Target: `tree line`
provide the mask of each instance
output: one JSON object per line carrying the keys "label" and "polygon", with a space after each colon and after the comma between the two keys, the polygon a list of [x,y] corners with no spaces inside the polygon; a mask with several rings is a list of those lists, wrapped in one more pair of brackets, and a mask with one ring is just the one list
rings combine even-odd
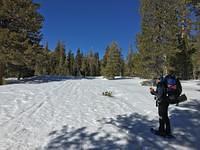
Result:
{"label": "tree line", "polygon": [[41,28],[43,24],[44,18],[38,11],[40,5],[30,0],[1,0],[0,3],[0,85],[3,81],[3,77],[14,76],[18,78],[35,75],[89,76],[104,76],[112,80],[116,76],[137,76],[147,78],[151,78],[160,75],[165,74],[170,70],[174,70],[177,76],[184,79],[200,78],[200,2],[197,0],[158,0],[154,1],[148,0],[140,0],[141,27],[141,31],[137,36],[137,51],[133,50],[132,46],[130,46],[126,58],[122,57],[122,51],[119,45],[115,42],[110,43],[105,50],[103,58],[99,58],[99,53],[92,50],[85,54],[78,48],[75,55],[72,50],[66,50],[64,42],[58,41],[56,48],[54,50],[50,50],[47,43],[45,46],[39,45],[42,38]]}
{"label": "tree line", "polygon": [[[124,73],[123,67],[124,62],[119,45],[115,42],[110,43],[109,46],[107,46],[105,54],[102,60],[101,58],[100,60],[99,53],[92,50],[85,54],[84,54],[79,47],[76,52],[75,54],[72,50],[66,50],[64,42],[58,41],[55,49],[51,51],[48,47],[48,43],[42,50],[44,55],[40,55],[38,59],[37,60],[34,70],[34,75],[49,75],[70,76],[79,76],[83,77],[90,76],[98,76],[102,75],[113,79],[115,75],[116,76],[123,75]],[[25,74],[26,76],[26,71]]]}

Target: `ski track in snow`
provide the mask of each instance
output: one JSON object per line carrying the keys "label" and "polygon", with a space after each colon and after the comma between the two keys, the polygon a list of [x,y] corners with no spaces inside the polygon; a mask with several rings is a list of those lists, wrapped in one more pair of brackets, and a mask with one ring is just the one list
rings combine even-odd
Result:
{"label": "ski track in snow", "polygon": [[[150,149],[199,149],[200,147],[197,142],[200,138],[200,135],[197,134],[200,130],[199,112],[200,108],[200,88],[199,81],[182,81],[184,92],[188,97],[188,101],[177,106],[170,106],[170,114],[172,124],[173,132],[177,138],[174,140],[157,137],[149,132],[149,128],[158,125],[158,121],[157,110],[153,96],[148,93],[149,87],[144,87],[139,84],[143,80],[137,79],[106,80],[98,79],[69,79],[60,81],[37,84],[17,84],[1,86],[0,89],[0,150],[50,150],[57,149],[61,150],[66,149],[143,149],[147,150]],[[101,94],[106,91],[112,91],[114,97],[106,97]]]}

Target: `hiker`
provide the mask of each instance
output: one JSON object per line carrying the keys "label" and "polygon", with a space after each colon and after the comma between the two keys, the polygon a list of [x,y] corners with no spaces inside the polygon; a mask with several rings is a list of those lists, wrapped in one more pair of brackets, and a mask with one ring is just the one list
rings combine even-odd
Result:
{"label": "hiker", "polygon": [[156,91],[152,88],[150,88],[150,93],[155,96],[157,103],[158,107],[159,121],[159,128],[158,130],[154,130],[154,132],[156,135],[165,136],[171,136],[171,132],[170,121],[168,115],[168,110],[169,102],[167,100],[166,85],[165,85],[163,77],[161,77],[156,79],[156,84],[157,86]]}
{"label": "hiker", "polygon": [[168,75],[165,76],[164,81],[163,81],[166,86],[166,89],[168,100],[170,104],[175,104],[175,102],[178,106],[179,100],[178,102],[178,97],[179,97],[182,91],[182,87],[180,82],[178,78],[176,78],[176,77],[173,70],[169,70],[169,71]]}

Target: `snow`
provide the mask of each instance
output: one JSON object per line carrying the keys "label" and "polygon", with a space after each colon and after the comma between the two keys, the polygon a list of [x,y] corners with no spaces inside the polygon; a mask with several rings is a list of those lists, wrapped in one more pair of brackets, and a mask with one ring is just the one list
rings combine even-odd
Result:
{"label": "snow", "polygon": [[[183,89],[189,100],[183,103],[178,106],[170,105],[169,113],[174,136],[177,138],[173,139],[168,139],[156,136],[150,133],[150,127],[158,127],[158,117],[157,110],[153,96],[149,94],[149,86],[140,86],[141,78],[126,79],[106,80],[101,77],[97,78],[90,78],[84,79],[46,76],[30,78],[16,84],[12,84],[0,86],[0,150],[38,150],[91,149],[103,149],[107,150],[116,149],[125,149],[129,150],[136,149],[142,149],[146,150],[157,149],[168,149],[172,150],[177,149],[183,150],[194,149],[200,149],[199,141],[200,137],[199,131],[200,131],[200,80],[182,81]],[[106,91],[112,91],[113,97],[108,97],[101,94]]]}

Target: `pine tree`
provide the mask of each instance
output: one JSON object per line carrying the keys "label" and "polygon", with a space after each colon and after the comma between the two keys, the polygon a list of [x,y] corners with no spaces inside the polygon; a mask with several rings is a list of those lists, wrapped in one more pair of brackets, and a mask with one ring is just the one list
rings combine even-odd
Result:
{"label": "pine tree", "polygon": [[48,59],[49,59],[48,56],[48,49],[42,48],[41,47],[40,53],[37,54],[36,64],[35,65],[35,69],[34,67],[35,73],[33,74],[38,75],[46,75],[47,73]]}
{"label": "pine tree", "polygon": [[57,59],[55,54],[56,53],[52,51],[52,53],[51,51],[49,55],[50,61],[49,59],[50,65],[50,75],[56,75]]}
{"label": "pine tree", "polygon": [[48,75],[50,74],[50,66],[51,68],[50,63],[50,52],[49,47],[47,42],[44,49],[44,63],[43,70],[43,74]]}
{"label": "pine tree", "polygon": [[63,42],[59,41],[58,41],[57,45],[53,54],[54,55],[53,59],[54,57],[54,63],[56,67],[55,69],[56,75],[66,75],[67,73],[66,55],[65,50],[65,46]]}
{"label": "pine tree", "polygon": [[105,73],[105,68],[107,64],[108,57],[109,51],[109,46],[107,46],[106,49],[105,53],[102,60],[101,61],[101,75],[104,75]]}
{"label": "pine tree", "polygon": [[143,67],[143,75],[146,77],[151,77],[156,76],[167,73],[169,69],[174,69],[174,65],[173,63],[176,58],[176,54],[180,51],[177,47],[177,40],[178,40],[177,36],[179,32],[178,20],[177,16],[179,11],[177,6],[182,6],[182,1],[180,0],[175,1],[171,0],[164,0],[166,1],[159,0],[155,1],[147,0],[142,0],[141,3],[142,28],[141,32],[137,38],[137,42],[139,50],[139,55],[141,58],[141,71]]}
{"label": "pine tree", "polygon": [[74,64],[75,62],[74,55],[71,50],[69,50],[67,56],[67,62],[68,74],[71,75],[75,75],[74,70]]}
{"label": "pine tree", "polygon": [[125,72],[125,61],[120,51],[120,76],[124,76]]}
{"label": "pine tree", "polygon": [[101,71],[100,69],[101,69],[99,57],[99,53],[97,51],[94,55],[95,63],[95,68],[96,72],[95,70],[95,76],[99,76]]}
{"label": "pine tree", "polygon": [[103,67],[103,75],[108,78],[110,79],[114,79],[115,75],[116,76],[122,75],[122,62],[121,51],[117,43],[116,42],[112,42],[107,50],[105,55],[107,55],[106,61],[106,65],[104,69]]}
{"label": "pine tree", "polygon": [[149,77],[145,75],[145,69],[142,68],[143,64],[142,61],[142,57],[140,53],[134,53],[133,56],[133,73],[135,76],[144,77]]}
{"label": "pine tree", "polygon": [[133,66],[134,64],[133,59],[133,55],[134,55],[132,46],[130,45],[128,52],[128,53],[125,64],[125,75],[128,76],[133,76],[134,75],[133,72]]}
{"label": "pine tree", "polygon": [[[138,35],[137,40],[137,45],[139,49],[138,60],[142,60],[140,64],[141,70],[137,66],[137,70],[141,73],[143,77],[150,77],[157,76],[164,73],[165,74],[170,70],[174,70],[177,75],[183,79],[188,79],[192,78],[192,73],[195,78],[198,73],[198,48],[194,46],[199,44],[195,44],[198,38],[194,33],[200,33],[198,28],[199,24],[198,17],[200,13],[199,8],[199,2],[196,0],[176,0],[178,1],[167,0],[163,1],[159,0],[158,1],[142,0],[141,3],[142,28],[142,32]],[[194,26],[198,30],[194,31]]]}
{"label": "pine tree", "polygon": [[35,3],[32,2],[32,0],[1,0],[0,3],[0,52],[1,54],[0,59],[1,69],[0,78],[2,81],[2,76],[4,72],[3,68],[9,64],[14,64],[14,66],[21,66],[21,68],[26,67],[34,69],[37,53],[41,50],[39,44],[41,37],[40,30],[42,26],[43,18],[38,12],[39,5]]}
{"label": "pine tree", "polygon": [[178,44],[179,52],[176,56],[176,61],[175,59],[174,63],[176,66],[176,71],[179,76],[184,79],[189,79],[193,77],[193,78],[197,78],[198,70],[198,65],[199,67],[198,60],[198,51],[197,44],[200,27],[199,29],[200,21],[198,17],[200,13],[200,9],[199,9],[198,5],[200,5],[200,2],[199,2],[195,0],[189,0],[187,1],[183,0],[180,9],[179,15],[178,17],[180,24],[179,23],[180,31]]}
{"label": "pine tree", "polygon": [[82,61],[83,53],[82,55],[81,51],[79,47],[76,54],[75,63],[75,74],[76,76],[80,76],[81,74],[81,69]]}
{"label": "pine tree", "polygon": [[90,49],[89,53],[82,58],[81,74],[83,75],[84,72],[84,76],[99,76],[100,74],[100,67],[99,54],[97,52],[95,53],[91,50]]}
{"label": "pine tree", "polygon": [[199,34],[196,38],[195,45],[195,51],[192,56],[192,60],[193,70],[193,78],[196,79],[200,79],[200,43],[199,45],[200,41],[200,36]]}
{"label": "pine tree", "polygon": [[84,78],[86,75],[89,75],[89,67],[87,55],[86,57],[85,55],[82,59],[81,70],[80,68],[81,74]]}
{"label": "pine tree", "polygon": [[90,51],[88,57],[89,71],[89,75],[91,76],[95,76],[96,74],[96,62],[93,51]]}
{"label": "pine tree", "polygon": [[173,64],[174,64],[176,73],[178,75],[183,79],[188,79],[192,78],[192,54],[194,53],[194,49],[192,47],[192,37],[191,33],[192,29],[192,21],[190,15],[191,14],[189,6],[186,2],[186,1],[183,0],[181,4],[181,6],[179,10],[178,16],[180,32],[178,35],[178,47],[179,51],[176,55],[176,59]]}
{"label": "pine tree", "polygon": [[62,43],[60,48],[60,52],[59,67],[59,71],[60,69],[59,74],[62,75],[67,75],[67,69],[66,56],[65,47],[64,43]]}
{"label": "pine tree", "polygon": [[193,78],[196,79],[200,79],[200,1],[196,0],[188,0],[188,2],[190,6],[190,10],[192,14],[194,14],[192,22],[193,26],[193,32],[196,33],[193,37],[192,44],[194,52],[192,55],[193,74]]}

